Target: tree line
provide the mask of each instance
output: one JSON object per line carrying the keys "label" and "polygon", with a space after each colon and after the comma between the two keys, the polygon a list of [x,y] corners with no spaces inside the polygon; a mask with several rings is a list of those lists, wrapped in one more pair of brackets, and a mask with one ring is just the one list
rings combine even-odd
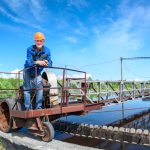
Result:
{"label": "tree line", "polygon": [[[9,79],[4,78],[0,78],[0,98],[3,99],[1,98],[6,98],[15,97],[16,95],[17,90],[16,92],[16,90],[18,87],[17,79],[13,78],[7,78]],[[23,82],[21,79],[20,81],[21,85]]]}

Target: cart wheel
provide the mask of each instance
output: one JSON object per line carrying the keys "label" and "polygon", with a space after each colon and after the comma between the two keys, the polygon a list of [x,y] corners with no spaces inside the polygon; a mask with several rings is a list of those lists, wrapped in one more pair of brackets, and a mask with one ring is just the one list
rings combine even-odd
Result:
{"label": "cart wheel", "polygon": [[[14,99],[4,99],[6,100],[1,100],[0,103],[0,130],[7,133],[8,131],[9,133],[12,129],[12,120],[11,116],[10,111],[14,105],[16,100]],[[16,105],[14,108],[15,110],[20,109],[20,108],[19,104],[16,108]]]}
{"label": "cart wheel", "polygon": [[10,132],[11,128],[10,114],[8,105],[6,104],[8,103],[1,103],[0,108],[0,130],[7,133],[8,132]]}
{"label": "cart wheel", "polygon": [[51,123],[49,122],[43,122],[43,125],[44,135],[45,136],[41,137],[43,141],[47,142],[51,141],[54,137],[54,129]]}

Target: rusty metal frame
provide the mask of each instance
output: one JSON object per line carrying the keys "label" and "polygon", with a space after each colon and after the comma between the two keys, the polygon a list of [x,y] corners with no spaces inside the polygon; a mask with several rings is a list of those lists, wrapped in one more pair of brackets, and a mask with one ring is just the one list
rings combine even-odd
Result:
{"label": "rusty metal frame", "polygon": [[[59,69],[63,71],[62,85],[61,90],[61,102],[59,106],[55,108],[49,108],[37,110],[25,110],[27,111],[13,110],[13,108],[10,112],[12,117],[17,118],[22,118],[24,119],[33,118],[45,116],[52,116],[64,114],[75,113],[83,112],[92,110],[93,109],[99,109],[100,107],[100,105],[99,104],[95,104],[87,105],[86,102],[86,72],[77,70],[64,68],[56,67],[45,67],[48,68],[55,69]],[[67,90],[74,89],[74,88],[66,87],[65,88],[65,83],[67,79],[65,76],[66,75],[66,71],[72,71],[81,73],[85,74],[83,78],[69,78],[68,79],[73,80],[84,80],[84,87],[82,88],[75,88],[76,89],[82,89],[84,93],[82,103],[80,102],[81,103],[70,104],[69,101],[69,97],[71,96]],[[17,82],[18,88],[16,89],[0,89],[3,90],[16,90],[17,92],[16,102],[13,107],[14,108],[18,101],[20,97],[19,94],[21,89],[20,88],[20,75],[23,71],[33,68],[31,67],[29,68],[28,68],[21,70],[17,73],[13,73],[14,74],[18,77]],[[35,76],[37,76],[37,68],[35,65]],[[41,89],[34,89],[35,91]],[[1,73],[6,73],[4,72],[0,72]],[[8,73],[8,74],[12,74],[12,73]]]}
{"label": "rusty metal frame", "polygon": [[69,113],[84,112],[84,111],[86,112],[90,111],[94,109],[99,109],[100,107],[100,105],[96,104],[84,105],[84,103],[80,103],[82,104],[70,104],[69,106],[63,107],[59,106],[55,108],[42,109],[34,110],[28,110],[24,111],[14,110],[11,111],[11,116],[14,117],[27,119],[28,118],[32,118],[46,116],[51,116],[63,114],[68,114],[69,116]]}

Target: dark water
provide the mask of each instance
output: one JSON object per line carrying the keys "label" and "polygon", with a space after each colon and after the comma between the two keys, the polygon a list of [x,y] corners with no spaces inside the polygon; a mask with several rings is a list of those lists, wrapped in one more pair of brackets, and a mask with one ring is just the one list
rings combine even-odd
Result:
{"label": "dark water", "polygon": [[[76,137],[66,134],[58,132],[56,132],[56,134],[55,139],[67,142],[81,145],[85,146],[92,147],[109,150],[150,150],[150,147],[146,146],[131,144],[122,143],[104,140],[87,138],[80,137]],[[104,125],[109,124],[115,121],[122,119],[123,115],[122,111],[110,112],[106,112],[104,111],[117,110],[121,110],[122,108],[122,104],[119,104],[118,102],[118,104],[107,106],[99,110],[93,111],[90,113],[84,116],[70,116],[61,118],[61,120],[63,120],[71,122],[84,123],[91,124]],[[150,100],[144,101],[141,99],[137,99],[139,100],[130,100],[125,102],[123,106],[124,106],[124,109],[132,109],[134,110],[125,110],[124,112],[124,116],[125,118],[139,113],[143,111],[148,110],[150,107]],[[136,108],[143,108],[141,109],[135,109]]]}
{"label": "dark water", "polygon": [[73,137],[63,140],[65,142],[76,144],[84,146],[97,148],[101,149],[110,150],[150,150],[150,147],[149,146],[137,145],[133,144],[129,144],[117,142],[104,140],[96,139],[86,138],[80,137],[76,138],[78,137]]}
{"label": "dark water", "polygon": [[[92,113],[89,113],[83,116],[71,116],[60,118],[63,120],[71,122],[84,123],[91,124],[104,125],[109,124],[115,121],[121,120],[123,116],[122,111],[115,111],[116,110],[122,110],[122,104],[120,103],[116,103],[118,104],[110,105],[109,107],[109,105],[99,110],[92,111]],[[129,100],[124,103],[124,109],[132,109],[134,110],[125,110],[124,112],[124,116],[125,118],[133,115],[148,109],[150,108],[150,100],[148,101],[144,101],[141,99],[137,99],[139,100]],[[136,108],[144,108],[142,109],[135,109]],[[115,112],[106,112],[108,111],[113,111]]]}
{"label": "dark water", "polygon": [[[148,146],[138,145],[134,144],[130,144],[117,142],[105,140],[88,138],[82,137],[77,137],[67,134],[59,132],[55,132],[55,139],[58,140],[66,142],[80,145],[84,146],[91,147],[108,150],[150,150],[150,147]],[[122,111],[112,112],[106,112],[104,111],[117,110],[121,110],[122,108],[122,104],[115,104],[113,105],[107,106],[99,110],[93,111],[84,116],[70,116],[61,118],[61,120],[63,120],[71,122],[84,123],[91,124],[104,125],[109,124],[115,121],[122,119]],[[125,102],[124,105],[124,109],[127,109],[132,108],[135,110],[125,110],[124,113],[124,117],[128,117],[133,115],[149,109],[148,107],[150,107],[150,100],[144,101],[141,99],[137,99],[139,100],[130,100]],[[22,132],[27,132],[26,129],[22,129]],[[141,109],[135,109],[133,108],[143,108]]]}

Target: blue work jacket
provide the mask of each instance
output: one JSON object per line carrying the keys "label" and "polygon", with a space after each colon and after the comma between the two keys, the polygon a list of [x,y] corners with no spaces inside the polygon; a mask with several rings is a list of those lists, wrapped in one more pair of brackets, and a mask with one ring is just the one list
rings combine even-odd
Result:
{"label": "blue work jacket", "polygon": [[[30,75],[33,77],[35,77],[35,69],[34,65],[35,67],[35,62],[39,60],[47,60],[48,62],[48,67],[52,67],[51,53],[49,49],[50,48],[48,48],[44,46],[43,46],[41,51],[38,51],[36,47],[36,45],[33,45],[28,48],[27,49],[27,59],[25,63],[24,68],[34,67],[30,69],[29,68]],[[36,64],[37,68],[37,75],[40,75],[44,67],[37,65]]]}

